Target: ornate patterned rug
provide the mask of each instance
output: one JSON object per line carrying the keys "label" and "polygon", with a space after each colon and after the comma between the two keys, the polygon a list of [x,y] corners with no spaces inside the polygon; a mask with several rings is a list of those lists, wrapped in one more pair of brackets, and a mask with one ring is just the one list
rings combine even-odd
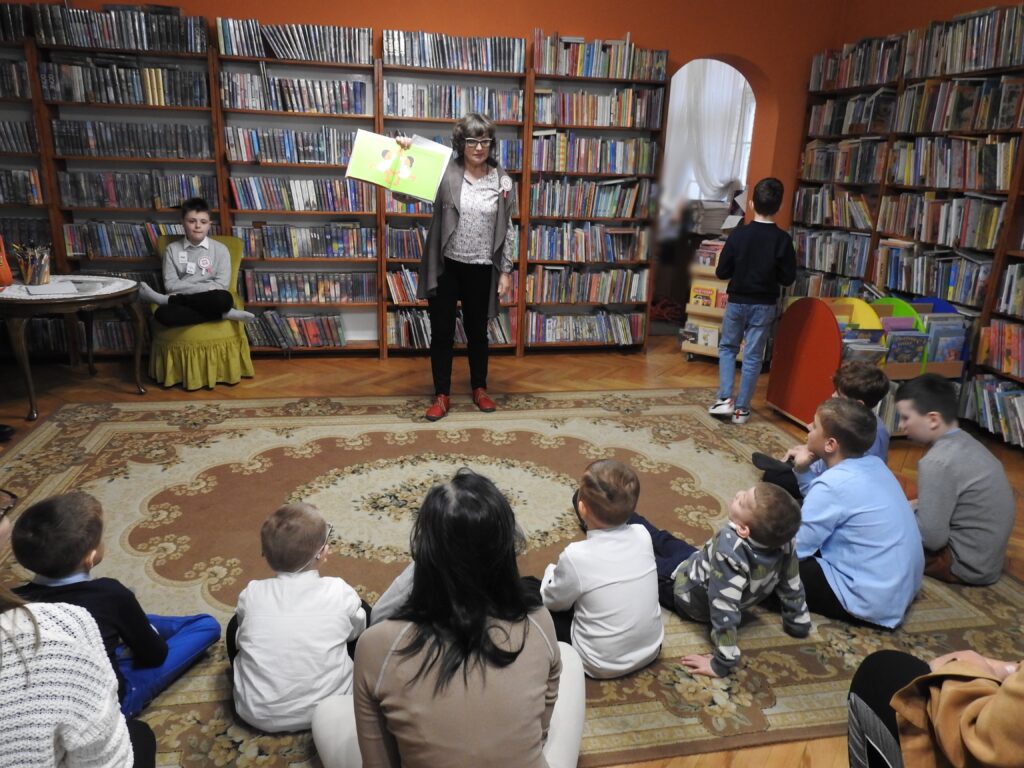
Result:
{"label": "ornate patterned rug", "polygon": [[[722,522],[728,499],[757,478],[749,454],[784,450],[792,440],[757,415],[743,428],[707,416],[707,390],[520,395],[505,397],[491,416],[460,408],[436,425],[421,420],[422,398],[210,401],[195,404],[134,402],[64,407],[3,457],[0,484],[33,499],[79,488],[98,496],[106,511],[107,557],[96,574],[114,576],[134,589],[147,611],[168,614],[210,611],[225,624],[246,581],[271,575],[259,553],[259,524],[282,502],[304,499],[315,503],[334,525],[331,556],[322,572],[345,577],[371,604],[406,563],[411,518],[429,485],[466,465],[490,476],[509,497],[531,544],[521,563],[522,573],[538,575],[578,533],[569,500],[583,466],[598,457],[615,457],[630,463],[641,476],[640,511],[658,524],[699,545]],[[731,680],[692,679],[677,662],[683,654],[708,650],[707,628],[666,615],[666,639],[660,660],[640,673],[615,681],[588,681],[588,707],[581,766],[599,766],[844,733],[847,684],[861,657],[878,648],[894,647],[929,656],[969,645],[996,658],[1024,658],[1024,588],[1010,578],[990,588],[961,590],[928,580],[904,627],[890,634],[850,627],[818,617],[810,638],[801,641],[784,635],[778,616],[760,608],[751,612],[740,633],[745,663]],[[233,716],[223,643],[143,713],[157,734],[161,766],[319,766],[309,733],[269,736],[252,731]],[[24,577],[6,551],[0,555],[0,580],[13,584]]]}

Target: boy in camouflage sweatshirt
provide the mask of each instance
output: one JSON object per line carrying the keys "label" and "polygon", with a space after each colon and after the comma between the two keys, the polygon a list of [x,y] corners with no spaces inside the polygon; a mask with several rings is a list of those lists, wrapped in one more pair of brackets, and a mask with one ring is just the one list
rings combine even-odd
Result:
{"label": "boy in camouflage sweatshirt", "polygon": [[784,630],[793,637],[806,637],[812,629],[793,540],[801,523],[800,506],[786,491],[769,483],[757,483],[753,487],[737,493],[730,504],[728,522],[699,550],[669,533],[655,528],[641,516],[635,514],[630,522],[645,525],[651,533],[659,578],[659,597],[662,605],[689,619],[711,624],[711,639],[715,653],[688,655],[681,660],[691,673],[715,677],[725,676],[738,665],[740,658],[737,635],[743,612],[775,593],[780,599]]}

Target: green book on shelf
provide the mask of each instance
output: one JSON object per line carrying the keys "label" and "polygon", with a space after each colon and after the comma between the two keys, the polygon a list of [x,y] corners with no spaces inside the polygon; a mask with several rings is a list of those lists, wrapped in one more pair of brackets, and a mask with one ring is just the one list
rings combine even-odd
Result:
{"label": "green book on shelf", "polygon": [[450,148],[419,136],[412,136],[412,145],[407,149],[402,149],[395,139],[360,129],[357,132],[346,174],[347,178],[359,179],[392,191],[432,203],[452,153]]}

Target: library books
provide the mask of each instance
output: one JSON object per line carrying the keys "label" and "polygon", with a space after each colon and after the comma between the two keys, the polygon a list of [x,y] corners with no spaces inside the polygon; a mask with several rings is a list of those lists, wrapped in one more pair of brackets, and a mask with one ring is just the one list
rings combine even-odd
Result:
{"label": "library books", "polygon": [[1007,265],[996,298],[995,311],[1006,314],[1020,317],[1024,316],[1024,262],[1019,261]]}
{"label": "library books", "polygon": [[62,171],[57,174],[62,206],[68,207],[137,208],[165,209],[176,207],[184,200],[193,197],[202,197],[208,200],[217,200],[216,176],[212,174],[196,174],[153,171],[149,172],[126,172],[92,171],[68,172]]}
{"label": "library books", "polygon": [[15,243],[27,245],[32,244],[40,244],[50,242],[50,231],[48,219],[37,218],[3,217],[0,221],[0,235],[8,245]]}
{"label": "library books", "polygon": [[228,179],[236,207],[243,210],[281,211],[373,212],[376,197],[372,186],[355,180],[334,178],[299,178],[268,176],[232,176]]}
{"label": "library books", "polygon": [[275,310],[266,310],[256,316],[255,321],[245,324],[245,330],[250,344],[254,347],[274,347],[282,349],[307,348],[340,348],[346,345],[343,316],[339,314],[296,315],[282,313]]}
{"label": "library books", "polygon": [[814,56],[811,69],[809,91],[820,91],[894,83],[904,68],[905,36],[901,34],[886,37],[868,38],[843,46],[840,50],[830,49]]}
{"label": "library books", "polygon": [[937,250],[926,251],[911,243],[895,240],[881,240],[876,252],[875,269],[875,282],[890,289],[924,295],[934,296],[970,307],[980,307],[992,266],[992,256],[962,251]]}
{"label": "library books", "polygon": [[36,152],[38,148],[36,131],[32,121],[13,121],[5,120],[0,122],[0,152],[29,154]]}
{"label": "library books", "polygon": [[829,98],[825,103],[812,106],[808,127],[808,136],[821,137],[848,136],[862,134],[885,134],[891,130],[897,102],[896,91],[890,88],[880,88],[872,94],[860,94],[847,97]]}
{"label": "library books", "polygon": [[[32,353],[51,354],[66,354],[69,350],[66,321],[62,318],[37,318],[28,319],[25,331],[27,349]],[[97,316],[93,321],[92,328],[94,343],[94,351],[124,353],[133,351],[135,344],[135,333],[134,322],[110,317],[106,318]],[[85,341],[86,337],[84,321],[78,320],[74,340],[79,352],[85,353]]]}
{"label": "library books", "polygon": [[927,354],[929,362],[950,362],[962,360],[964,350],[967,340],[967,330],[964,317],[957,313],[920,313],[919,318],[922,322],[925,332],[928,336]]}
{"label": "library books", "polygon": [[14,204],[41,205],[43,201],[42,189],[38,169],[0,169],[0,204]]}
{"label": "library books", "polygon": [[946,80],[929,80],[908,85],[897,101],[894,130],[903,133],[1009,130],[1020,127],[1022,94],[1024,96],[1024,79],[1013,74],[998,77]]}
{"label": "library books", "polygon": [[888,348],[886,361],[899,363],[918,362],[923,361],[929,341],[928,334],[912,330],[889,330],[886,337]]}
{"label": "library books", "polygon": [[384,29],[382,42],[383,64],[422,68],[517,73],[525,71],[525,42],[524,38],[502,37],[465,37],[420,31],[405,31]]}
{"label": "library books", "polygon": [[19,42],[27,37],[25,5],[20,3],[2,3],[0,7],[0,41],[11,42]]}
{"label": "library books", "polygon": [[717,267],[720,258],[721,252],[725,245],[725,240],[703,240],[694,253],[694,263],[699,265],[711,267]]}
{"label": "library books", "polygon": [[29,88],[26,63],[22,61],[0,61],[0,98],[9,99],[31,99],[31,92]]}
{"label": "library books", "polygon": [[877,184],[881,182],[885,166],[885,140],[881,138],[857,138],[832,142],[816,139],[806,143],[801,166],[801,179],[814,181],[831,181],[845,183]]}
{"label": "library books", "polygon": [[405,304],[417,303],[418,273],[406,268],[395,270],[386,271],[386,278],[391,302]]}
{"label": "library books", "polygon": [[536,88],[534,94],[535,109],[534,114],[535,125],[558,125],[635,128],[660,130],[663,110],[664,89],[659,87],[627,87],[614,89],[609,93],[593,93],[582,90],[561,90]]}
{"label": "library books", "polygon": [[122,157],[196,159],[213,159],[211,129],[206,125],[192,125],[177,123],[144,123],[84,120],[64,120],[56,119],[51,122],[56,154],[64,156]]}
{"label": "library books", "polygon": [[217,17],[215,21],[215,28],[217,33],[218,51],[223,55],[261,58],[266,56],[266,52],[260,22],[256,19],[236,19]]}
{"label": "library books", "polygon": [[835,189],[830,183],[815,187],[798,187],[794,201],[794,220],[801,224],[842,227],[863,230],[870,230],[872,225],[872,212],[864,194]]}
{"label": "library books", "polygon": [[836,297],[858,297],[865,288],[863,280],[840,275],[835,275],[809,271],[805,269],[798,269],[795,281],[792,285],[783,289],[783,296],[805,296],[825,298]]}
{"label": "library books", "polygon": [[603,270],[599,272],[582,272],[567,266],[538,266],[526,276],[526,301],[536,303],[587,303],[598,304],[645,303],[647,298],[648,271],[644,269],[634,271],[627,269]]}
{"label": "library books", "polygon": [[[391,347],[407,349],[428,349],[430,345],[431,333],[428,311],[420,309],[400,309],[387,312],[387,344]],[[487,330],[489,345],[508,345],[516,343],[517,333],[517,320],[515,314],[502,310],[497,316],[488,319]],[[456,314],[455,343],[465,345],[467,337],[465,333],[461,309]]]}
{"label": "library books", "polygon": [[621,40],[595,40],[587,42],[581,37],[560,36],[556,33],[546,36],[541,28],[534,28],[534,67],[537,73],[563,76],[664,81],[666,77],[668,50],[638,49],[631,41],[629,33]]}
{"label": "library books", "polygon": [[386,253],[388,259],[421,259],[426,240],[427,228],[421,225],[403,228],[390,225],[386,226],[386,242],[387,248]]}
{"label": "library books", "polygon": [[565,222],[559,225],[531,225],[528,248],[529,259],[541,261],[603,262],[629,262],[650,260],[650,228],[645,226],[627,227],[614,227],[590,222],[576,223]]}
{"label": "library books", "polygon": [[881,200],[878,224],[879,231],[891,236],[912,238],[923,243],[959,246],[981,250],[993,250],[998,242],[1005,213],[1005,201],[998,198],[967,197],[954,199],[942,199],[930,192],[926,193],[902,193],[898,195],[887,195]]}
{"label": "library books", "polygon": [[629,138],[595,137],[583,136],[571,131],[567,132],[550,129],[534,131],[531,143],[531,168],[535,173],[540,171],[576,173],[633,174],[653,174],[656,168],[657,144],[653,139],[641,137]]}
{"label": "library books", "polygon": [[972,71],[1014,66],[1024,63],[1024,9],[1019,6],[987,9],[955,17],[948,21],[935,21],[925,28],[911,30],[906,34],[907,46],[904,75],[909,78],[963,73]]}
{"label": "library books", "polygon": [[1024,445],[1024,386],[1018,383],[1000,379],[990,374],[979,374],[969,379],[961,393],[961,416],[973,420],[994,434],[1002,436],[1005,441],[1019,446]]}
{"label": "library books", "polygon": [[283,304],[292,303],[321,303],[326,304],[375,302],[377,298],[376,282],[377,274],[372,272],[293,272],[243,270],[239,281],[244,285],[246,302]]}
{"label": "library books", "polygon": [[127,222],[82,222],[63,224],[63,231],[65,246],[65,251],[69,258],[145,258],[157,256],[155,249],[157,238],[163,234],[177,234],[170,232],[164,232],[159,224],[155,223],[151,225]]}
{"label": "library books", "polygon": [[919,137],[913,140],[896,140],[891,147],[887,175],[889,182],[899,185],[923,186],[945,189],[984,191],[1004,191],[1008,189],[1012,179],[1014,161],[1019,145],[1019,138],[990,135],[985,137]]}
{"label": "library books", "polygon": [[1024,376],[1024,325],[1017,322],[996,319],[992,319],[989,326],[981,329],[976,359],[978,363],[985,365],[999,372],[1018,377]]}
{"label": "library books", "polygon": [[377,228],[360,226],[358,222],[333,222],[319,226],[264,224],[250,226],[232,226],[232,234],[243,241],[243,253],[245,258],[281,259],[299,259],[316,258],[377,259]]}
{"label": "library books", "polygon": [[689,303],[696,306],[709,307],[715,307],[716,305],[718,292],[717,288],[706,283],[694,282],[691,286],[690,290]]}
{"label": "library books", "polygon": [[229,161],[252,163],[282,163],[343,166],[348,163],[355,135],[354,130],[344,130],[325,125],[309,130],[266,127],[255,128],[227,125],[225,129],[225,143]]}
{"label": "library books", "polygon": [[855,278],[863,278],[866,272],[870,250],[871,235],[862,233],[811,229],[794,226],[792,233],[798,266]]}
{"label": "library books", "polygon": [[220,72],[220,93],[222,106],[227,109],[287,112],[301,114],[346,115],[372,116],[371,102],[368,98],[368,84],[364,80],[354,79],[284,77],[267,74],[265,65],[261,62],[260,73],[238,72],[224,70]]}
{"label": "library books", "polygon": [[866,341],[858,339],[844,339],[842,341],[842,358],[843,362],[854,360],[866,362],[872,365],[879,365],[885,362],[889,353],[889,347],[882,343]]}
{"label": "library books", "polygon": [[62,55],[54,54],[53,61],[40,63],[39,68],[41,89],[44,101],[60,102],[191,107],[209,107],[209,94],[206,70],[169,66],[141,66],[135,57],[107,55],[100,56]]}
{"label": "library books", "polygon": [[205,18],[197,16],[181,16],[178,8],[167,6],[147,6],[145,11],[137,6],[108,6],[102,12],[56,5],[34,3],[32,7],[33,27],[37,41],[43,46],[69,46],[87,48],[102,48],[149,52],[205,53],[207,49],[207,26]]}
{"label": "library books", "polygon": [[528,344],[553,343],[593,343],[626,346],[642,343],[646,329],[646,318],[644,313],[614,313],[601,310],[592,314],[549,314],[527,309],[525,323]]}
{"label": "library books", "polygon": [[263,58],[267,55],[265,42],[276,58],[318,62],[368,65],[372,63],[372,29],[309,24],[261,25],[257,19],[234,19],[217,17],[215,23],[219,52],[223,55]]}
{"label": "library books", "polygon": [[385,211],[389,213],[408,214],[423,215],[432,213],[432,204],[421,201],[411,202],[398,201],[391,195],[390,190],[385,192]]}
{"label": "library books", "polygon": [[650,215],[651,199],[651,180],[626,178],[619,180],[596,182],[591,181],[543,180],[530,185],[530,211],[533,216],[568,216],[586,218],[594,217],[605,218],[645,218]]}
{"label": "library books", "polygon": [[384,84],[384,115],[390,117],[399,117],[459,119],[467,113],[476,112],[487,115],[492,121],[523,121],[523,90],[519,88],[498,88],[481,85],[469,85],[454,83],[405,82],[388,79]]}

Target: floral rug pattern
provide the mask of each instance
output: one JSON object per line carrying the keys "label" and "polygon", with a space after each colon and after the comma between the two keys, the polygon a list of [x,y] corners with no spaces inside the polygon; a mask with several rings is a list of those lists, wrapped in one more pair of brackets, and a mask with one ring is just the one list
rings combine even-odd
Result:
{"label": "floral rug pattern", "polygon": [[[259,525],[280,503],[302,499],[316,504],[334,525],[330,555],[321,572],[344,577],[371,605],[408,561],[408,535],[415,512],[428,487],[466,465],[491,477],[509,498],[530,541],[520,571],[539,576],[567,543],[581,536],[569,501],[583,467],[595,458],[614,457],[631,464],[641,477],[640,512],[662,527],[699,545],[723,522],[729,498],[758,479],[749,457],[753,451],[780,453],[792,440],[757,415],[742,428],[707,416],[708,390],[510,395],[502,398],[494,415],[458,410],[434,425],[422,420],[420,398],[319,398],[208,402],[187,405],[139,401],[64,407],[2,458],[0,483],[30,501],[77,488],[97,495],[105,509],[107,556],[96,575],[115,576],[135,590],[148,612],[172,614],[210,612],[226,625],[239,592],[250,579],[271,576],[259,553]],[[580,765],[599,766],[844,733],[846,689],[860,659],[877,648],[894,647],[927,657],[969,645],[998,658],[1024,657],[1024,588],[1008,577],[990,588],[964,590],[928,580],[903,627],[891,634],[847,626],[818,617],[809,639],[786,637],[777,614],[759,607],[748,615],[739,635],[745,663],[729,680],[694,679],[678,664],[681,655],[708,650],[707,628],[665,613],[666,635],[660,660],[643,671],[619,680],[587,682],[588,710]],[[309,733],[265,735],[235,718],[223,642],[143,713],[157,734],[160,766],[320,766]],[[25,577],[7,552],[0,553],[0,580],[13,585]]]}

